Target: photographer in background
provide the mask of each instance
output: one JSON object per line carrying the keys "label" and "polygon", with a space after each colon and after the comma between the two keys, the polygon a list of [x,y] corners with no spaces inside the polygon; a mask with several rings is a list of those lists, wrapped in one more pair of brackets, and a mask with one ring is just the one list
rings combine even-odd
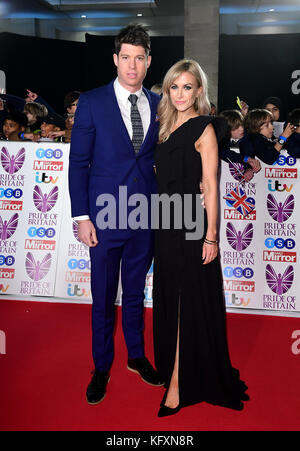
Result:
{"label": "photographer in background", "polygon": [[293,156],[295,158],[300,158],[300,108],[298,108],[291,111],[288,116],[288,122],[292,124],[294,131],[293,133],[287,140],[284,147],[287,151],[289,155]]}

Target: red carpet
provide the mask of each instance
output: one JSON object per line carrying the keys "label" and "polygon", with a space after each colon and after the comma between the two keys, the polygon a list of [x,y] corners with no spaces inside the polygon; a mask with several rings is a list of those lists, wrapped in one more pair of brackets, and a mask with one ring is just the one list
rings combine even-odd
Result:
{"label": "red carpet", "polygon": [[[120,324],[121,312],[118,308],[118,321],[115,340],[116,357],[111,372],[111,377],[105,400],[97,406],[89,406],[85,400],[85,392],[93,365],[91,357],[90,305],[75,305],[2,300],[0,302],[0,330],[6,334],[6,354],[0,354],[0,430],[93,430],[116,431],[170,431],[239,430],[300,430],[300,391],[299,376],[300,354],[296,355],[292,352],[292,332],[300,329],[300,319],[231,313],[228,317],[228,334],[232,362],[248,385],[251,399],[241,413],[203,403],[183,409],[175,416],[159,419],[157,413],[164,389],[147,385],[135,374],[126,369],[126,350]],[[147,354],[153,363],[151,308],[146,310],[146,321],[145,338]]]}

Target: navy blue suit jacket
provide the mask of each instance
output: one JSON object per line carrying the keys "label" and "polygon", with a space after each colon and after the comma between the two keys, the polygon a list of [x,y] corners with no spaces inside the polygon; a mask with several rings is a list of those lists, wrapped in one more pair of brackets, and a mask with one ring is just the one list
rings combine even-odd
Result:
{"label": "navy blue suit jacket", "polygon": [[109,84],[81,94],[76,112],[74,125],[72,131],[69,165],[69,189],[71,200],[72,216],[89,215],[93,221],[99,209],[96,205],[96,197],[103,193],[114,194],[118,207],[118,192],[121,185],[127,187],[128,195],[140,193],[148,197],[156,191],[156,183],[153,165],[153,154],[158,138],[158,129],[159,125],[156,113],[160,97],[154,93],[143,88],[149,102],[151,113],[150,125],[138,155],[135,154],[133,146],[122,117],[114,90],[113,81]]}

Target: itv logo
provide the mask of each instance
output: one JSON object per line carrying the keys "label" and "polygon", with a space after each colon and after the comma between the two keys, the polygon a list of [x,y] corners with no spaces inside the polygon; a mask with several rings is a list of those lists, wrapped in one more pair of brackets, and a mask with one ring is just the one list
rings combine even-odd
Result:
{"label": "itv logo", "polygon": [[251,300],[252,299],[238,296],[234,293],[226,293],[225,291],[225,296],[226,306],[231,307],[229,306],[242,307],[247,307],[249,304]]}
{"label": "itv logo", "polygon": [[272,180],[268,180],[268,190],[271,191],[277,191],[281,192],[285,191],[290,192],[292,189],[294,185],[292,184],[288,185],[285,183],[283,184],[276,180],[273,182]]}
{"label": "itv logo", "polygon": [[40,175],[40,172],[36,172],[35,182],[38,183],[44,183],[48,184],[50,183],[54,184],[58,181],[59,177],[57,175],[55,178],[51,176],[49,176],[44,172],[43,171]]}

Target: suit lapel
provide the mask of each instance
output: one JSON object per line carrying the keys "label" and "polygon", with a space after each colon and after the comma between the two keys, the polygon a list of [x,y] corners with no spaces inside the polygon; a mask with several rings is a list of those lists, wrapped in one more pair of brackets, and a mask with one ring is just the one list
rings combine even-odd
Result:
{"label": "suit lapel", "polygon": [[128,131],[124,122],[122,116],[116,96],[113,84],[115,82],[111,82],[108,86],[109,87],[108,96],[108,101],[110,105],[111,110],[112,108],[113,117],[116,121],[116,129],[120,130],[125,139],[132,150],[134,153],[134,150],[132,142],[128,133]]}

